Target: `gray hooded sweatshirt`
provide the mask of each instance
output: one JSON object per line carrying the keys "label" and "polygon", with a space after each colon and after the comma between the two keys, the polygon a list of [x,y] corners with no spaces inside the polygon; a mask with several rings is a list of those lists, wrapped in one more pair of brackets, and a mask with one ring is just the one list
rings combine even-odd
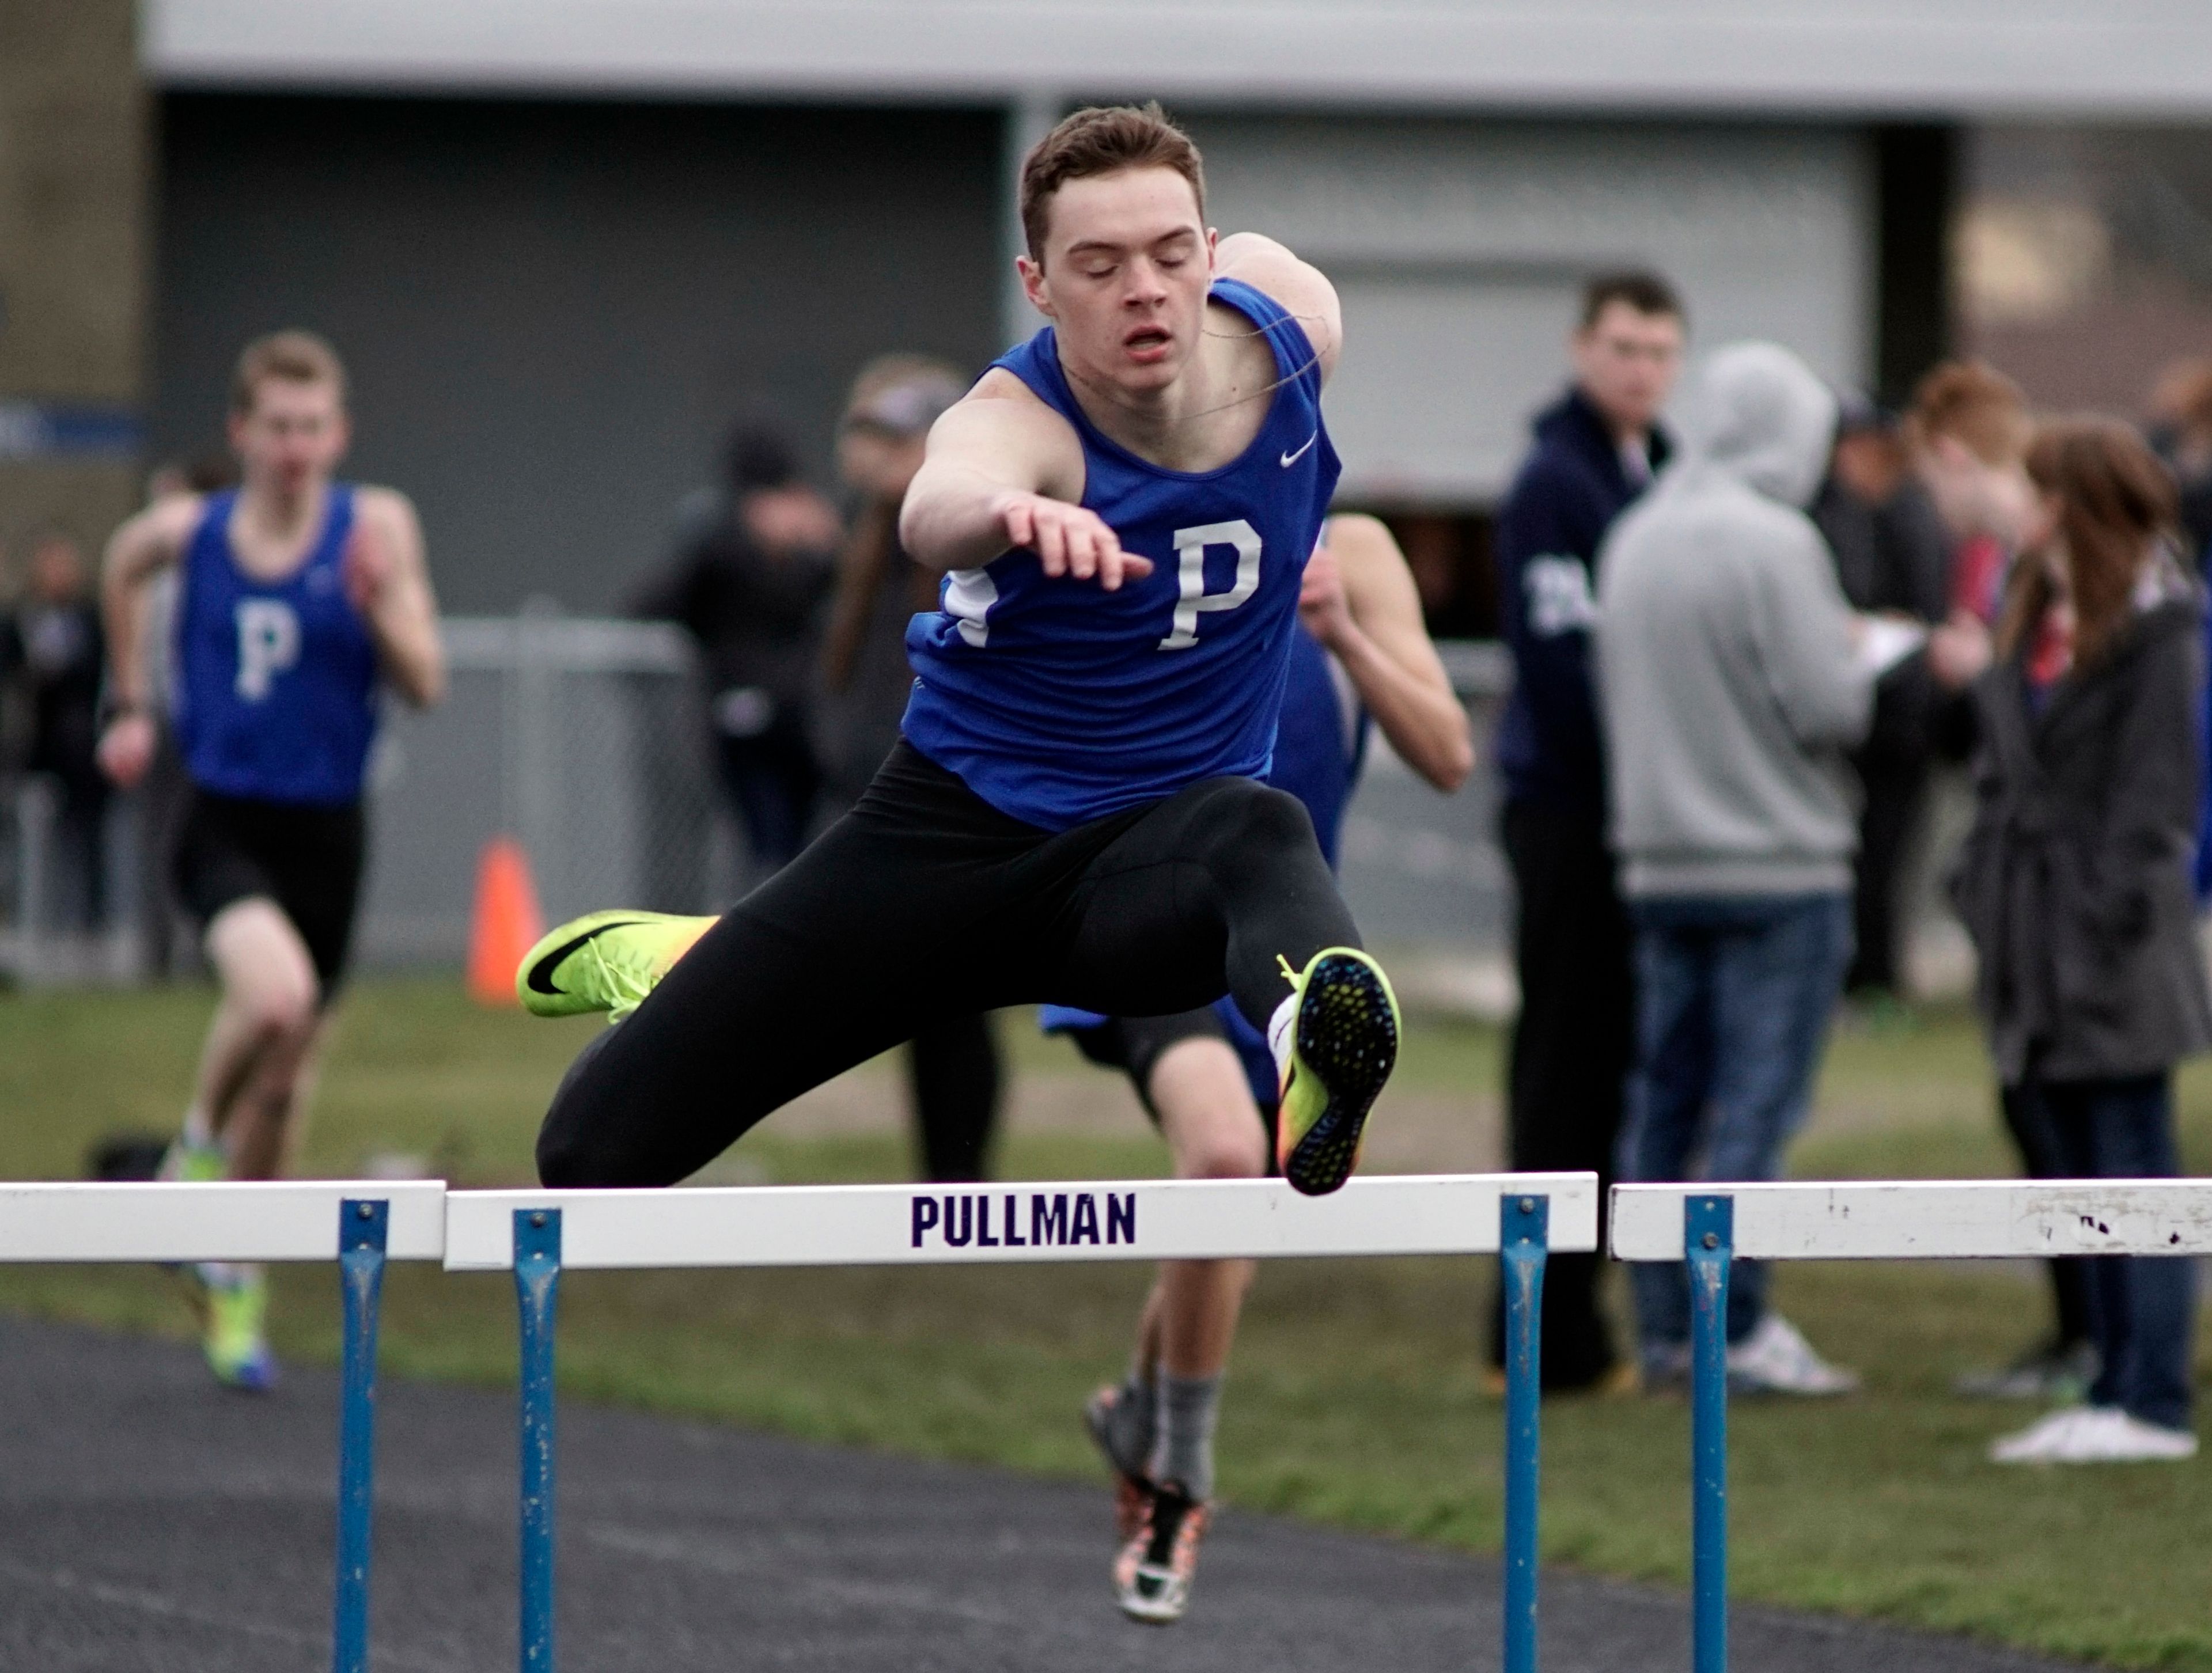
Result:
{"label": "gray hooded sweatshirt", "polygon": [[1720,349],[1704,371],[1680,458],[1613,529],[1600,553],[1597,639],[1601,711],[1607,730],[1613,845],[1622,862],[1622,891],[1632,898],[1810,894],[1849,890],[1856,843],[1855,782],[1842,755],[1869,726],[1874,677],[1856,655],[1851,615],[1822,539],[1805,513],[1827,470],[1838,409],[1830,391],[1790,352],[1754,342]]}

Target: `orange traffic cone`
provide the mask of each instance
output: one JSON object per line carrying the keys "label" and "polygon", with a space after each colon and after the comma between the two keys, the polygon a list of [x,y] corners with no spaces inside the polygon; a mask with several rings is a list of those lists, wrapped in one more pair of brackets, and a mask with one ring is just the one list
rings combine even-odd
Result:
{"label": "orange traffic cone", "polygon": [[513,1007],[519,1003],[515,985],[517,967],[545,930],[526,851],[514,838],[501,836],[489,840],[482,850],[477,879],[468,967],[468,987],[472,998],[485,1005]]}

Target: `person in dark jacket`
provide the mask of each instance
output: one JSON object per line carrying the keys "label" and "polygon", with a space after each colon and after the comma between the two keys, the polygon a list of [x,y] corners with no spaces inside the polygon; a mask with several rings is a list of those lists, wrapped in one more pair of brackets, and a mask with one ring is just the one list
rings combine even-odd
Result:
{"label": "person in dark jacket", "polygon": [[[2199,771],[2195,703],[2203,681],[2202,597],[2175,553],[2174,490],[2156,459],[2125,426],[2094,419],[2048,426],[2030,449],[2027,471],[2039,493],[1996,637],[1996,662],[1972,687],[1977,812],[1954,888],[1979,958],[1977,997],[1996,1070],[2009,1093],[2045,1107],[2069,1177],[2155,1178],[2179,1174],[2171,1081],[2175,1064],[2212,1046],[2212,1006],[2196,932],[2191,877]],[[2197,1449],[2190,1425],[2194,1262],[2112,1257],[2093,1262],[2091,1325],[2100,1367],[2087,1398],[1995,1444],[1996,1461],[2063,1463],[2187,1458]]]}
{"label": "person in dark jacket", "polygon": [[726,487],[695,494],[679,508],[672,561],[632,603],[632,615],[681,623],[697,642],[705,664],[717,761],[726,789],[744,824],[755,865],[772,871],[794,858],[805,840],[823,780],[811,736],[811,702],[822,609],[832,585],[838,524],[831,508],[802,479],[789,445],[773,429],[749,422],[738,427],[728,443]]}
{"label": "person in dark jacket", "polygon": [[89,930],[103,927],[107,918],[105,818],[110,787],[94,759],[106,645],[99,610],[87,587],[83,556],[74,537],[58,527],[37,530],[30,540],[27,586],[22,600],[0,627],[0,673],[17,684],[27,701],[30,724],[26,769],[49,777],[58,795],[54,841],[65,925],[41,925]]}
{"label": "person in dark jacket", "polygon": [[[1908,472],[1902,442],[1891,419],[1860,393],[1846,392],[1842,397],[1831,475],[1809,512],[1835,556],[1838,579],[1850,605],[1860,611],[1909,616],[1932,629],[1949,615],[1950,536],[1925,491]],[[1930,773],[1933,719],[1943,696],[1922,658],[1907,658],[1878,682],[1867,741],[1850,756],[1863,790],[1854,880],[1854,953],[1845,989],[1882,1004],[1893,1003],[1900,989],[1899,897],[1906,853],[1921,820]]]}
{"label": "person in dark jacket", "polygon": [[[1633,1029],[1630,934],[1606,840],[1605,763],[1589,671],[1595,553],[1609,526],[1666,461],[1670,448],[1656,421],[1680,367],[1686,328],[1682,307],[1668,284],[1647,272],[1597,276],[1585,288],[1578,327],[1571,340],[1574,385],[1534,421],[1534,445],[1498,512],[1496,545],[1505,633],[1516,676],[1496,746],[1505,788],[1501,833],[1519,898],[1516,952],[1521,1003],[1508,1068],[1509,1157],[1515,1170],[1595,1169],[1609,1180]],[[1553,1390],[1603,1383],[1619,1361],[1595,1300],[1596,1256],[1553,1256],[1547,1273],[1542,1349],[1543,1381]],[[1492,1358],[1502,1365],[1502,1330],[1493,1312]]]}

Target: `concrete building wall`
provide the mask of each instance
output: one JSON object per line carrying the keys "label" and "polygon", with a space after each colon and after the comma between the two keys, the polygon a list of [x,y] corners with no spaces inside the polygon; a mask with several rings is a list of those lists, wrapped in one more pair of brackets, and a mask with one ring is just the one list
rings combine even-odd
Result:
{"label": "concrete building wall", "polygon": [[[129,409],[142,397],[149,153],[132,0],[9,0],[0,6],[0,404]],[[61,455],[20,439],[0,448],[0,546],[34,522],[59,521],[88,542],[100,541],[137,500],[137,464],[130,457]]]}
{"label": "concrete building wall", "polygon": [[1371,500],[1455,505],[1486,504],[1504,488],[1525,445],[1528,416],[1558,390],[1580,284],[1594,271],[1631,264],[1656,266],[1680,286],[1690,312],[1696,349],[1755,336],[1788,344],[1830,379],[1863,385],[1874,370],[1876,215],[1872,149],[1866,130],[1853,126],[1388,118],[1342,116],[1216,118],[1199,115],[1190,124],[1206,155],[1212,219],[1224,230],[1248,226],[1282,238],[1333,276],[1344,299],[1347,354],[1328,397],[1330,427],[1346,462],[1346,492]]}
{"label": "concrete building wall", "polygon": [[349,360],[357,437],[349,473],[404,488],[421,506],[441,596],[457,611],[503,611],[542,591],[575,612],[613,608],[658,555],[674,501],[714,473],[732,415],[754,404],[784,419],[826,482],[832,427],[851,375],[869,356],[896,349],[935,353],[976,368],[998,349],[1001,118],[994,112],[168,94],[162,102],[164,162],[152,435],[158,452],[188,456],[216,446],[228,371],[242,341],[294,324],[325,331]]}

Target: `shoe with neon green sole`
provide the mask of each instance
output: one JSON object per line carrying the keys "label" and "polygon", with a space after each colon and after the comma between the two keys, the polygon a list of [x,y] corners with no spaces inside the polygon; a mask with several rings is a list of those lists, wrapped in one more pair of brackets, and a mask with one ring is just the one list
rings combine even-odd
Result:
{"label": "shoe with neon green sole", "polygon": [[523,1007],[535,1015],[556,1017],[605,1010],[617,1022],[638,1007],[672,966],[718,921],[714,918],[635,911],[602,911],[575,918],[553,930],[532,948],[518,969],[515,987]]}
{"label": "shoe with neon green sole", "polygon": [[1297,995],[1278,1125],[1278,1161],[1283,1178],[1304,1195],[1324,1195],[1340,1189],[1356,1167],[1365,1120],[1395,1064],[1401,1034],[1400,1013],[1388,979],[1377,961],[1358,949],[1333,948],[1316,954],[1301,973],[1283,967]]}
{"label": "shoe with neon green sole", "polygon": [[219,1384],[245,1392],[264,1392],[275,1386],[278,1369],[265,1337],[267,1294],[265,1277],[258,1271],[204,1273],[205,1318],[204,1347],[206,1359]]}

